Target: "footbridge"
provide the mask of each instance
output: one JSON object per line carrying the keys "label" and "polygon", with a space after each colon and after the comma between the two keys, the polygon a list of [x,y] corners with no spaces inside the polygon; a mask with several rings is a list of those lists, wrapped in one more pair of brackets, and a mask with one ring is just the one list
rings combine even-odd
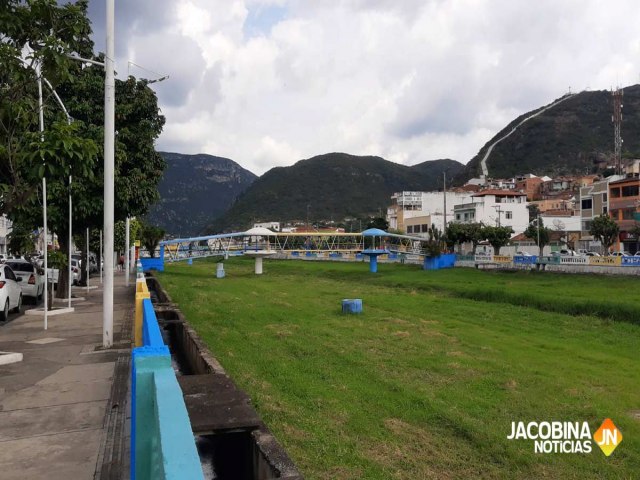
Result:
{"label": "footbridge", "polygon": [[[423,237],[396,234],[373,228],[360,232],[347,233],[339,232],[274,232],[265,228],[255,228],[242,232],[173,239],[160,242],[158,256],[154,261],[156,269],[165,263],[184,261],[191,263],[194,259],[212,257],[248,256],[256,258],[256,273],[261,273],[262,259],[269,256],[288,257],[296,257],[325,256],[329,258],[348,257],[352,256],[356,258],[369,257],[370,271],[377,272],[377,258],[383,255],[393,259],[409,256],[417,257],[422,260],[429,255],[427,248],[427,239]],[[142,252],[143,263],[150,263],[143,258],[146,252]]]}

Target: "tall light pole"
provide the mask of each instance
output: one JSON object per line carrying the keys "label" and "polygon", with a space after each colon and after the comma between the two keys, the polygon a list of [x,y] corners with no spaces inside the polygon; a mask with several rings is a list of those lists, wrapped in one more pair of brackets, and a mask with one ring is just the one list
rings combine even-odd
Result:
{"label": "tall light pole", "polygon": [[125,281],[126,287],[129,287],[130,265],[130,218],[128,215],[126,218],[125,247],[125,273],[126,279]]}
{"label": "tall light pole", "polygon": [[[47,330],[48,326],[48,242],[47,238],[48,234],[47,229],[47,201],[46,176],[43,175],[42,183],[43,195],[43,223],[44,245],[44,269],[45,273],[44,296],[44,330]],[[41,141],[44,141],[44,122],[43,101],[41,65],[39,63],[37,67],[38,87],[38,92],[39,96],[38,100],[39,116],[39,125],[41,136]]]}
{"label": "tall light pole", "polygon": [[446,237],[447,229],[447,214],[446,195],[447,191],[446,190],[446,171],[444,171],[443,174],[443,197],[444,201],[443,220],[443,233]]}
{"label": "tall light pole", "polygon": [[104,141],[104,216],[103,220],[105,269],[103,295],[103,347],[110,348],[113,344],[113,280],[114,276],[113,267],[114,231],[114,147],[115,125],[115,83],[114,60],[115,51],[114,38],[114,0],[106,0],[106,41],[105,74]]}
{"label": "tall light pole", "polygon": [[537,242],[539,250],[539,255],[542,256],[542,252],[540,248],[540,214],[538,214],[537,217]]}

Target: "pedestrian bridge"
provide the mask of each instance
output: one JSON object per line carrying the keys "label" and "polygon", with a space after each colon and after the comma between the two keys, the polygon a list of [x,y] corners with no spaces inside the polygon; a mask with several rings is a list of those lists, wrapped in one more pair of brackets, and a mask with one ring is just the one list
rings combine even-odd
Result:
{"label": "pedestrian bridge", "polygon": [[[257,262],[269,255],[283,254],[289,256],[308,256],[319,255],[333,257],[353,255],[369,257],[372,272],[377,268],[377,258],[381,255],[386,255],[392,258],[400,256],[411,256],[423,259],[429,256],[427,247],[428,238],[396,234],[373,228],[360,232],[349,233],[335,232],[276,232],[263,228],[255,228],[242,232],[166,240],[160,243],[159,248],[156,268],[167,263],[183,261],[191,261],[198,258],[217,257],[227,257],[241,255],[255,257]],[[141,252],[144,263],[145,252]]]}

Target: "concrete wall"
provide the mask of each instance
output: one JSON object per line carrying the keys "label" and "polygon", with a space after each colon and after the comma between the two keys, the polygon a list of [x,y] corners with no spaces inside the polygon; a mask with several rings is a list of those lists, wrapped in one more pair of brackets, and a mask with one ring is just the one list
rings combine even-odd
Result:
{"label": "concrete wall", "polygon": [[134,349],[132,353],[133,365],[132,374],[131,479],[143,480],[204,479],[182,393],[175,376],[168,347],[164,343],[150,299],[143,299],[143,323],[142,330],[143,346]]}

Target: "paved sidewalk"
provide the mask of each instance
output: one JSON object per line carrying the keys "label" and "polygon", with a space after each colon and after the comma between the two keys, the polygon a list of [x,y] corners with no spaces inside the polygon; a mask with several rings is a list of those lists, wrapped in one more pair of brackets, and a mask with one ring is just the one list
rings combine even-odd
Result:
{"label": "paved sidewalk", "polygon": [[[116,271],[114,293],[114,349],[102,351],[102,287],[87,292],[83,288],[74,289],[74,296],[85,296],[85,301],[74,302],[75,313],[48,317],[48,330],[43,330],[43,316],[12,315],[8,323],[0,327],[0,351],[19,352],[25,357],[21,362],[0,366],[0,477],[5,480],[30,478],[65,479],[113,479],[128,478],[129,409],[128,402],[131,321],[133,316],[135,281],[133,277],[129,288],[124,286],[124,275]],[[92,279],[92,283],[99,284],[99,279]]]}

